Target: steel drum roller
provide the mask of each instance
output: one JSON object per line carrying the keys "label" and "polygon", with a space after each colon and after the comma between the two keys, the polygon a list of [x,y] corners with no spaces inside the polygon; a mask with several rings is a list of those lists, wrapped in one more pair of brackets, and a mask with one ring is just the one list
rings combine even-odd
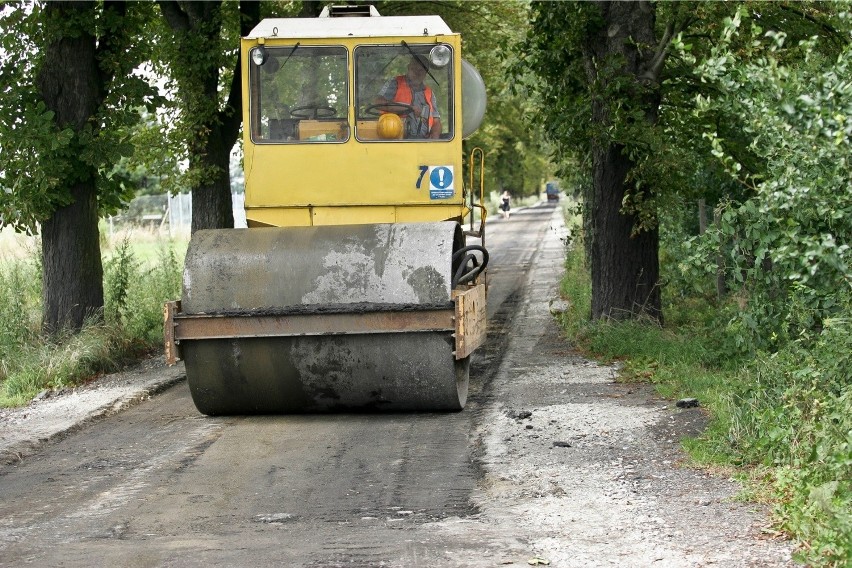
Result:
{"label": "steel drum roller", "polygon": [[[199,231],[194,234],[186,257],[182,309],[184,314],[235,315],[249,318],[264,314],[308,318],[319,331],[282,337],[228,337],[184,341],[181,345],[190,389],[196,406],[205,414],[304,412],[358,408],[402,410],[460,410],[465,404],[468,381],[468,359],[454,359],[452,331],[377,332],[370,328],[370,315],[391,311],[406,320],[422,319],[431,311],[452,307],[453,253],[463,247],[464,239],[457,222],[429,223],[331,226]],[[323,326],[339,313],[364,324],[343,334],[330,323],[327,331]]]}

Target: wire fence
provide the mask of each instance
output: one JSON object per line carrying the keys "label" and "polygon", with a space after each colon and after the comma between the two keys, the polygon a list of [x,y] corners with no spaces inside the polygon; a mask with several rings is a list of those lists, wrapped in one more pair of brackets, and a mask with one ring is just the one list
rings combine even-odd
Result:
{"label": "wire fence", "polygon": [[[175,195],[168,194],[139,196],[133,199],[127,208],[118,215],[109,217],[108,221],[110,232],[129,225],[140,227],[174,236],[188,234],[191,229],[192,207],[192,198],[190,193],[180,193]],[[232,193],[232,199],[235,227],[243,228],[247,227],[244,206],[245,195],[241,193]]]}

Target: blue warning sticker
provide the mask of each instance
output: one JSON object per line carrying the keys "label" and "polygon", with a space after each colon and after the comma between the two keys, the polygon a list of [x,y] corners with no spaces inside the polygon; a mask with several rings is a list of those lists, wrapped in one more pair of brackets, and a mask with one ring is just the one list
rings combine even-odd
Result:
{"label": "blue warning sticker", "polygon": [[429,183],[430,199],[434,200],[441,199],[448,199],[453,197],[454,193],[454,177],[453,166],[431,166],[428,173],[429,179]]}

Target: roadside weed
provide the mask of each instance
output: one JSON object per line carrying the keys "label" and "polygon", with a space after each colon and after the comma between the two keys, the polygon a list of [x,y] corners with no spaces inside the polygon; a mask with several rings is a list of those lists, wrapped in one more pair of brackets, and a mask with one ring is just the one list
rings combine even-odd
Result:
{"label": "roadside weed", "polygon": [[144,353],[158,349],[162,341],[162,306],[165,301],[179,297],[180,289],[183,245],[170,242],[157,242],[158,257],[149,263],[138,260],[131,237],[124,237],[106,256],[104,263],[104,284],[105,298],[104,321],[88,321],[79,333],[46,338],[40,334],[41,302],[41,269],[37,253],[30,251],[29,256],[0,262],[0,408],[25,405],[42,390],[72,387],[102,373],[116,370],[123,364]]}
{"label": "roadside weed", "polygon": [[137,258],[126,236],[118,245],[112,255],[105,263],[105,314],[107,322],[119,326],[127,337],[143,343],[156,344],[162,341],[162,306],[165,301],[178,298],[180,293],[182,260],[178,258],[174,245],[159,243],[157,263],[144,263]]}

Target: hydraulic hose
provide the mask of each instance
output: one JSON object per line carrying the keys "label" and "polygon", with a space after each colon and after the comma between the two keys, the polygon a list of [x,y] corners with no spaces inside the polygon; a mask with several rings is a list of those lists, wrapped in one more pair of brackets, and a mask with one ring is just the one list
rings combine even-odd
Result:
{"label": "hydraulic hose", "polygon": [[[482,245],[469,245],[458,250],[453,253],[453,266],[457,266],[451,282],[453,287],[473,281],[479,274],[483,272],[488,263],[489,257],[487,250]],[[481,261],[474,253],[479,252],[482,257]]]}

